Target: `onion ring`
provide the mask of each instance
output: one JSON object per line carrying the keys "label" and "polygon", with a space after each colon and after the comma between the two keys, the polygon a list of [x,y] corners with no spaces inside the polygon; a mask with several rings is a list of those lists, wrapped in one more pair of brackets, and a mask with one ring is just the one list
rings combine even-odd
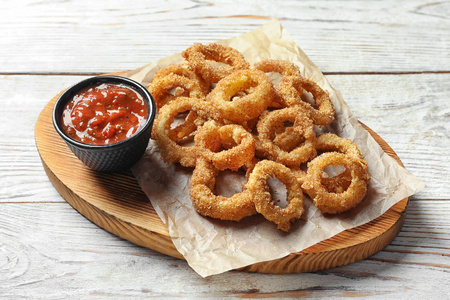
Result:
{"label": "onion ring", "polygon": [[266,73],[274,72],[277,73],[281,74],[283,76],[301,76],[299,68],[294,64],[286,61],[280,60],[271,59],[267,59],[258,62],[253,66],[254,68],[262,71]]}
{"label": "onion ring", "polygon": [[[192,92],[194,96],[200,96],[201,98],[209,92],[209,83],[207,82],[201,77],[184,65],[179,64],[177,65],[170,65],[157,71],[154,76],[152,83],[149,88],[149,90],[157,103],[159,103],[159,107],[163,106],[174,99],[179,96],[190,96],[191,92]],[[194,111],[191,111],[183,123],[170,130],[169,135],[172,140],[178,141],[184,138],[193,132],[197,127],[195,123],[198,116]],[[171,91],[174,87],[177,89],[174,96]],[[201,95],[195,85],[199,86],[202,94]]]}
{"label": "onion ring", "polygon": [[202,126],[196,134],[194,139],[196,145],[205,149],[203,154],[207,159],[211,160],[214,166],[219,170],[223,170],[228,169],[233,170],[237,170],[245,164],[252,160],[255,154],[255,142],[253,136],[241,126],[233,124],[221,126],[217,126],[214,121],[208,121]]}
{"label": "onion ring", "polygon": [[358,146],[349,139],[344,138],[332,133],[323,133],[317,137],[316,144],[316,149],[319,151],[331,151],[338,152],[352,156],[357,159],[363,159],[363,157]]}
{"label": "onion ring", "polygon": [[293,127],[287,127],[281,132],[277,133],[273,141],[274,144],[284,151],[289,152],[296,148],[297,146],[298,145],[304,141],[304,137],[296,132],[295,131]]}
{"label": "onion ring", "polygon": [[[322,213],[337,214],[347,211],[359,204],[365,196],[367,191],[367,172],[361,164],[351,156],[335,152],[328,152],[318,156],[308,163],[308,169],[302,187],[306,193],[310,196],[314,203]],[[351,176],[351,183],[345,191],[336,193],[328,191],[326,187],[322,183],[323,174],[326,167],[332,165],[343,165],[346,169],[350,170]]]}
{"label": "onion ring", "polygon": [[256,210],[250,193],[245,189],[240,193],[235,194],[228,198],[214,194],[215,179],[219,172],[210,161],[201,157],[198,161],[191,178],[190,189],[190,197],[194,207],[197,212],[202,215],[223,220],[229,220],[238,221],[245,217],[256,214]]}
{"label": "onion ring", "polygon": [[201,90],[204,95],[207,95],[210,91],[210,84],[203,78],[196,73],[189,69],[187,65],[179,64],[177,65],[170,65],[157,71],[154,76],[152,80],[159,80],[171,74],[179,75],[180,76],[185,77],[194,81],[199,85]]}
{"label": "onion ring", "polygon": [[[279,163],[267,160],[262,160],[256,164],[248,179],[247,188],[251,195],[257,212],[262,214],[268,220],[277,224],[277,228],[286,232],[290,230],[291,226],[291,222],[301,217],[304,211],[303,204],[303,193],[299,182],[289,168]],[[287,192],[286,198],[288,205],[283,209],[275,204],[269,191],[268,180],[272,177],[278,178],[285,185]]]}
{"label": "onion ring", "polygon": [[323,175],[321,182],[323,186],[327,189],[327,191],[334,193],[341,193],[348,189],[351,183],[352,179],[351,175],[351,171],[350,169],[346,169],[341,173],[332,177],[328,177],[328,175],[325,171]]}
{"label": "onion ring", "polygon": [[[364,159],[357,145],[350,140],[345,138],[339,137],[338,135],[331,133],[324,133],[317,137],[316,144],[316,150],[322,152],[327,152],[332,151],[342,153],[350,156],[358,162],[359,162],[366,172],[368,170],[368,164]],[[332,192],[341,192],[346,190],[350,184],[351,180],[351,173],[347,168],[345,171],[333,177],[325,178],[322,179],[322,184],[327,187],[328,190]],[[366,182],[370,181],[370,173],[367,172]]]}
{"label": "onion ring", "polygon": [[[269,159],[279,162],[287,166],[295,166],[305,162],[316,156],[316,151],[315,146],[316,142],[316,138],[312,122],[307,116],[302,108],[294,106],[292,107],[272,111],[263,115],[260,119],[257,125],[258,137],[256,145],[257,147],[257,154]],[[287,152],[282,149],[274,143],[275,133],[274,127],[282,126],[284,121],[288,121],[293,123],[292,130],[298,135],[302,136],[304,139],[304,143],[297,145],[297,147],[291,151]]]}
{"label": "onion ring", "polygon": [[178,142],[185,138],[195,131],[197,128],[198,115],[195,111],[191,110],[187,115],[184,121],[180,124],[175,127],[170,129],[169,132],[169,136],[173,141]]}
{"label": "onion ring", "polygon": [[[279,84],[279,92],[285,106],[301,105],[309,111],[315,125],[329,125],[334,119],[334,114],[335,112],[334,107],[327,92],[322,89],[318,84],[306,78],[295,76],[287,76],[282,79]],[[303,101],[301,97],[303,90],[305,90],[313,95],[316,104],[318,108],[314,108],[310,103]]]}
{"label": "onion ring", "polygon": [[197,113],[201,110],[204,103],[198,99],[185,97],[181,97],[162,107],[154,121],[152,132],[152,137],[156,142],[160,149],[160,153],[165,162],[171,164],[177,162],[186,167],[194,167],[198,156],[202,149],[195,146],[187,147],[183,147],[177,144],[170,136],[170,127],[173,122],[176,115],[187,111],[193,111]]}
{"label": "onion ring", "polygon": [[[283,77],[290,76],[295,76],[302,77],[299,68],[294,64],[286,61],[280,60],[271,59],[267,59],[261,61],[254,64],[253,68],[260,70],[266,73],[277,73]],[[274,108],[279,108],[286,107],[280,95],[279,90],[278,84],[275,84],[275,90],[274,99],[270,106]]]}
{"label": "onion ring", "polygon": [[[248,69],[249,65],[242,54],[238,51],[228,46],[224,46],[219,44],[213,43],[206,45],[195,43],[195,44],[182,52],[182,56],[186,59],[189,65],[196,73],[201,74],[201,76],[209,82],[216,83],[223,78],[237,70]],[[221,62],[223,65],[216,64]]]}
{"label": "onion ring", "polygon": [[[257,70],[248,70],[237,71],[221,80],[206,98],[216,107],[220,115],[224,118],[238,123],[248,121],[258,117],[261,113],[265,111],[273,99],[274,91],[273,86],[270,80],[264,72]],[[251,93],[233,100],[234,95],[252,87]]]}
{"label": "onion ring", "polygon": [[[156,80],[153,80],[148,89],[150,93],[154,99],[158,109],[169,103],[179,97],[189,97],[201,99],[204,99],[205,95],[197,82],[186,77],[175,74],[168,74],[168,75]],[[175,89],[174,94],[172,91]]]}

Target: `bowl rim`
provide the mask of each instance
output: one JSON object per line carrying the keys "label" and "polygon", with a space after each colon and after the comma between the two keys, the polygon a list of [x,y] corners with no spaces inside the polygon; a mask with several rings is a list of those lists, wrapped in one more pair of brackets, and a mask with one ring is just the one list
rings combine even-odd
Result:
{"label": "bowl rim", "polygon": [[[152,126],[156,113],[156,105],[153,97],[147,89],[140,83],[132,79],[126,77],[113,75],[100,75],[87,78],[75,84],[68,88],[59,96],[55,102],[52,113],[52,119],[53,125],[58,134],[67,142],[77,147],[92,150],[106,150],[116,148],[133,141],[137,139],[148,130],[148,128]],[[98,145],[84,143],[73,138],[66,134],[60,123],[60,116],[63,108],[66,104],[78,92],[88,87],[101,83],[121,83],[133,87],[140,94],[141,94],[148,107],[148,114],[144,124],[136,133],[122,141],[110,144]]]}

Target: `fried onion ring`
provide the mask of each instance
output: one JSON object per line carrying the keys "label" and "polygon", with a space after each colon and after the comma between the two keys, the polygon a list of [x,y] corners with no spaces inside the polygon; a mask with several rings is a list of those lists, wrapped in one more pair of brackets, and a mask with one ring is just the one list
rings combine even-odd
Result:
{"label": "fried onion ring", "polygon": [[334,193],[341,193],[348,189],[351,183],[352,179],[351,174],[351,170],[349,169],[344,169],[344,171],[332,177],[329,177],[328,173],[324,172],[323,176],[321,181],[323,186],[327,189],[327,191]]}
{"label": "fried onion ring", "polygon": [[296,148],[297,146],[298,145],[304,141],[304,137],[296,132],[293,127],[287,127],[281,132],[277,133],[273,141],[274,144],[284,151],[289,152]]}
{"label": "fried onion ring", "polygon": [[316,146],[317,151],[333,151],[338,152],[352,156],[359,159],[363,159],[363,157],[358,146],[349,139],[344,138],[332,133],[323,133],[317,137]]}
{"label": "fried onion ring", "polygon": [[179,97],[189,97],[201,99],[204,99],[205,95],[197,82],[193,80],[186,77],[175,74],[168,74],[168,75],[158,79],[152,81],[148,89],[150,93],[154,99],[158,109],[171,102]]}
{"label": "fried onion ring", "polygon": [[[359,204],[365,196],[367,191],[367,179],[368,173],[360,163],[351,156],[336,152],[328,152],[318,156],[308,163],[308,169],[302,187],[306,193],[310,196],[314,203],[322,213],[337,214],[347,211]],[[328,191],[327,187],[322,184],[323,175],[325,168],[332,165],[341,165],[350,170],[351,178],[350,184],[346,190],[341,192],[332,192]]]}
{"label": "fried onion ring", "polygon": [[[258,70],[260,70],[266,73],[277,73],[283,77],[290,76],[295,76],[302,77],[299,68],[294,64],[286,61],[280,60],[271,59],[267,59],[256,63],[253,67]],[[280,95],[279,90],[278,84],[273,83],[275,84],[274,90],[275,89],[274,99],[270,106],[270,107],[279,108],[286,107],[283,102]]]}
{"label": "fried onion ring", "polygon": [[170,132],[171,128],[170,127],[173,122],[176,115],[188,111],[193,111],[196,113],[202,109],[203,102],[193,98],[181,97],[162,107],[154,121],[152,132],[152,137],[156,142],[160,149],[160,153],[165,162],[171,164],[177,162],[186,167],[194,167],[198,156],[201,151],[201,148],[195,146],[185,147],[179,145],[171,137]]}
{"label": "fried onion ring", "polygon": [[299,68],[294,64],[286,61],[280,60],[271,59],[267,59],[256,63],[253,67],[266,73],[268,73],[272,72],[281,74],[283,76],[301,76]]}
{"label": "fried onion ring", "polygon": [[[312,122],[301,107],[291,107],[272,111],[263,115],[260,119],[257,125],[258,137],[256,145],[258,154],[264,157],[281,163],[287,166],[295,166],[305,162],[316,156],[316,138]],[[285,151],[274,143],[276,128],[282,126],[284,121],[288,121],[293,124],[292,129],[296,134],[302,136],[305,142],[299,144],[291,151]]]}
{"label": "fried onion ring", "polygon": [[[285,106],[301,105],[309,111],[315,125],[329,125],[334,119],[334,114],[335,112],[334,107],[327,92],[323,90],[320,86],[313,81],[306,78],[295,76],[287,76],[282,79],[279,84],[279,92]],[[302,97],[303,90],[305,90],[313,95],[317,109],[312,105],[309,102],[303,101]]]}
{"label": "fried onion ring", "polygon": [[235,71],[249,68],[249,65],[242,54],[238,51],[228,46],[224,46],[219,44],[213,43],[205,45],[196,42],[194,45],[182,52],[182,56],[186,59],[189,65],[196,73],[201,74],[201,76],[209,82],[216,83],[223,78]]}
{"label": "fried onion ring", "polygon": [[355,159],[359,160],[366,170],[369,167],[363,156],[358,146],[350,139],[344,138],[332,133],[323,133],[317,137],[316,144],[316,151],[327,152],[332,151],[341,153],[352,156]]}
{"label": "fried onion ring", "polygon": [[[273,86],[270,80],[264,72],[257,70],[248,70],[237,71],[226,77],[220,81],[207,97],[207,101],[209,101],[215,106],[222,117],[229,120],[239,123],[248,121],[258,117],[261,113],[265,111],[273,99],[274,91]],[[251,92],[241,97],[233,99],[234,95],[252,87]]]}
{"label": "fried onion ring", "polygon": [[159,80],[171,74],[182,76],[195,81],[199,86],[203,94],[206,95],[210,92],[210,84],[203,78],[193,71],[188,68],[188,66],[181,64],[176,65],[170,65],[157,71],[154,76],[152,80]]}
{"label": "fried onion ring", "polygon": [[[286,232],[290,230],[292,222],[301,217],[304,211],[303,204],[303,195],[300,183],[296,178],[289,168],[279,163],[267,160],[262,160],[256,164],[248,179],[247,188],[251,195],[257,212],[262,214],[268,220],[277,224],[277,228]],[[285,185],[287,192],[286,198],[288,205],[284,208],[275,205],[269,190],[268,180],[273,177],[278,179]]]}
{"label": "fried onion ring", "polygon": [[256,210],[250,193],[245,189],[240,193],[235,194],[228,198],[214,194],[215,183],[215,179],[218,174],[219,170],[215,168],[212,162],[200,157],[191,177],[190,190],[190,196],[195,210],[202,215],[223,220],[229,220],[238,221],[245,217],[256,214]]}
{"label": "fried onion ring", "polygon": [[228,169],[233,170],[237,170],[245,164],[252,160],[255,154],[255,142],[253,136],[240,125],[231,124],[222,126],[218,126],[214,121],[209,121],[204,124],[195,135],[195,144],[200,147],[205,148],[204,155],[207,159],[211,160],[214,166],[219,170],[223,170]]}
{"label": "fried onion ring", "polygon": [[[324,133],[317,137],[316,144],[316,150],[320,152],[328,152],[332,151],[342,153],[351,156],[361,164],[365,171],[369,170],[368,169],[368,164],[364,159],[357,145],[350,140],[345,138],[339,137],[338,135],[331,133]],[[335,176],[322,179],[322,184],[331,192],[341,192],[347,189],[351,182],[351,172],[346,168],[343,172]],[[366,181],[368,182],[370,179],[370,175],[371,174],[367,173]]]}
{"label": "fried onion ring", "polygon": [[173,141],[178,142],[183,139],[190,135],[192,133],[197,129],[198,114],[194,111],[189,111],[189,112],[182,123],[169,130],[169,136]]}

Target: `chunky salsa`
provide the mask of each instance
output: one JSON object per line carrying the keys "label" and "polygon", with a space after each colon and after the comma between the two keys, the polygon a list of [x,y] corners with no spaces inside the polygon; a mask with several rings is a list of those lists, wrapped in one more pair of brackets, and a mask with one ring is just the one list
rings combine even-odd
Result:
{"label": "chunky salsa", "polygon": [[87,144],[99,145],[112,144],[125,140],[137,132],[143,126],[148,114],[148,108],[141,94],[131,87],[123,84],[115,83],[102,83],[97,85],[91,86],[79,92],[67,103],[63,112],[62,124],[65,131],[70,137]]}

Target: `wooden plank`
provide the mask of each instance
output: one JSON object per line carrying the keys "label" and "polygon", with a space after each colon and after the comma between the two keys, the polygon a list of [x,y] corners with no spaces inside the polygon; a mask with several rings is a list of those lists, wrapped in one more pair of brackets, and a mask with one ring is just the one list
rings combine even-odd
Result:
{"label": "wooden plank", "polygon": [[337,1],[269,1],[259,2],[253,1],[240,3],[238,10],[227,1],[202,2],[183,0],[155,3],[146,0],[133,1],[133,5],[124,5],[123,1],[89,1],[61,2],[30,0],[17,0],[12,4],[7,1],[0,3],[3,17],[0,21],[1,60],[0,73],[68,73],[99,73],[112,72],[139,67],[149,62],[183,50],[195,42],[207,43],[220,39],[229,38],[254,29],[277,17],[293,38],[319,67],[323,72],[431,72],[450,71],[449,42],[448,2],[431,2],[423,0],[393,2],[388,0],[367,2]]}
{"label": "wooden plank", "polygon": [[[421,222],[407,215],[405,225],[409,230],[410,238],[399,236],[387,248],[371,258],[351,265],[323,272],[277,276],[269,274],[257,274],[242,272],[230,272],[203,279],[190,269],[186,262],[137,246],[108,233],[89,222],[65,203],[0,203],[0,296],[6,298],[60,299],[65,296],[72,298],[85,298],[89,296],[106,296],[118,298],[159,297],[183,298],[204,297],[243,297],[247,295],[256,298],[273,297],[357,297],[402,298],[413,290],[416,298],[432,297],[443,300],[450,292],[448,284],[449,258],[449,229],[441,227],[450,216],[448,209],[439,215],[434,214],[440,201],[428,200],[429,205],[423,206],[417,202],[411,202],[411,210],[421,210]],[[424,222],[429,225],[424,229]]]}
{"label": "wooden plank", "polygon": [[1,120],[6,122],[0,128],[0,177],[0,201],[26,202],[31,201],[45,202],[50,201],[63,201],[49,181],[43,170],[34,141],[34,126],[40,112],[47,103],[49,99],[55,96],[57,90],[61,90],[85,78],[81,76],[1,76],[0,83],[0,98],[2,102],[0,109]]}

